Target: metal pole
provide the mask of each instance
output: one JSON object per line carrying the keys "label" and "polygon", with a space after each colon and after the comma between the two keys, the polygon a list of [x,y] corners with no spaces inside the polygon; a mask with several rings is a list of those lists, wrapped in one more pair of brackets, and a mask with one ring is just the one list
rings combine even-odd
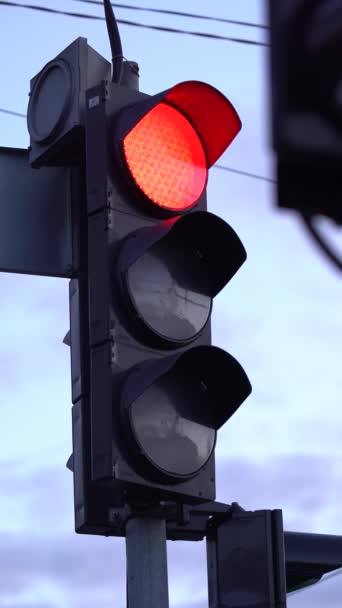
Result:
{"label": "metal pole", "polygon": [[126,527],[127,584],[127,608],[169,608],[167,562],[166,539],[166,527],[165,520],[149,518],[135,518],[128,521]]}

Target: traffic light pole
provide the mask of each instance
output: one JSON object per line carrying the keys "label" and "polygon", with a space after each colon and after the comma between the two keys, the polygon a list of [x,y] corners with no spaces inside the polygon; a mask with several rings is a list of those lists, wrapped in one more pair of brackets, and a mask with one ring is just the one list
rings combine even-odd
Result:
{"label": "traffic light pole", "polygon": [[[154,605],[160,608],[169,608],[167,560],[166,535],[166,524],[165,519],[159,518],[135,517],[127,521],[126,528],[127,608],[149,608]],[[134,62],[125,62],[123,68],[123,76],[122,81],[125,86],[135,90],[139,90],[139,71],[138,64]]]}
{"label": "traffic light pole", "polygon": [[169,608],[166,539],[166,524],[164,519],[158,518],[136,517],[127,521],[126,528],[127,581],[127,608],[150,608],[154,606],[160,608]]}

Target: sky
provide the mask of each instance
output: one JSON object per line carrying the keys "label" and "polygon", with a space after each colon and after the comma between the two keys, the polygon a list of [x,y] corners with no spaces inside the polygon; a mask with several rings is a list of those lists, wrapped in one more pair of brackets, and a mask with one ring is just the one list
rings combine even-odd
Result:
{"label": "sky", "polygon": [[[236,500],[245,509],[282,508],[285,530],[342,535],[342,482],[340,393],[342,388],[340,350],[342,327],[340,308],[342,289],[337,272],[312,245],[294,213],[276,208],[273,185],[269,182],[211,168],[208,187],[208,208],[232,225],[247,249],[247,262],[215,300],[212,319],[213,343],[233,354],[244,367],[253,386],[253,393],[219,433],[217,445],[217,500],[229,503]],[[68,329],[68,280],[0,273],[0,404],[2,437],[0,444],[0,608],[125,608],[125,540],[74,534],[72,474],[64,467],[71,450],[70,352],[62,341]],[[264,47],[155,31],[122,25],[120,29],[124,56],[140,64],[140,90],[153,95],[183,80],[198,79],[217,87],[232,101],[242,120],[243,130],[218,162],[225,166],[273,178],[267,51]],[[0,107],[26,114],[30,78],[76,38],[82,35],[102,56],[111,57],[104,22],[56,15],[0,5]],[[169,542],[168,547],[169,593],[172,608],[204,608],[208,606],[205,543]],[[150,0],[146,5],[266,24],[264,3],[260,0],[234,2],[194,0],[165,2]],[[117,18],[261,41],[268,38],[264,30],[214,22],[117,9]],[[288,598],[289,608],[336,608],[341,605],[342,576],[336,576]],[[0,146],[26,148],[29,142],[25,119],[0,113]],[[35,4],[102,16],[102,7],[71,0],[34,0]],[[337,229],[329,221],[322,221],[324,231],[336,242],[339,237]]]}

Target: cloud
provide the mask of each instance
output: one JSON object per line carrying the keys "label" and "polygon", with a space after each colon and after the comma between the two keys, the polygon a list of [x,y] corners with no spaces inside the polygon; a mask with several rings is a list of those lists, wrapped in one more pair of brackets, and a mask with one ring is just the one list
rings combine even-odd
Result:
{"label": "cloud", "polygon": [[[2,597],[8,599],[9,608],[29,608],[30,604],[18,599],[21,595],[43,585],[44,608],[90,608],[96,604],[106,608],[115,605],[121,608],[125,607],[125,546],[124,539],[77,535],[73,531],[72,473],[53,467],[29,470],[23,463],[13,461],[3,465],[0,470],[0,484],[4,491],[3,505],[8,504],[7,518],[16,517],[17,529],[10,529],[3,513],[1,513],[0,546],[0,562],[2,566]],[[341,504],[342,496],[341,469],[332,458],[322,458],[309,454],[294,454],[275,459],[271,462],[231,459],[218,460],[217,467],[218,500],[226,502],[238,501],[245,509],[283,508],[285,529],[339,534],[342,523],[336,504]],[[170,604],[178,608],[204,608],[207,604],[206,546],[204,542],[168,542],[168,560]],[[323,583],[336,589],[329,592],[319,587],[320,593],[329,594],[329,603],[320,604],[335,608],[334,600],[338,582],[338,577],[335,582]],[[318,603],[306,604],[302,593],[300,608],[319,607]],[[17,503],[21,507],[17,511],[10,508]]]}
{"label": "cloud", "polygon": [[6,603],[2,604],[2,608],[58,608],[56,604],[48,602],[49,603],[43,602],[45,603],[37,603],[35,600],[33,603],[29,602],[29,603],[25,602],[25,603],[14,601],[13,603],[10,599],[8,603],[6,599],[2,600]]}
{"label": "cloud", "polygon": [[118,547],[122,542],[115,539],[108,540],[90,537],[77,537],[70,532],[58,535],[53,533],[53,518],[50,523],[51,534],[40,535],[22,532],[14,533],[0,532],[0,562],[2,566],[2,594],[15,597],[17,593],[28,591],[42,583],[52,588],[51,600],[54,596],[53,588],[66,597],[68,606],[84,606],[83,598],[91,598],[96,605],[97,599],[105,595],[109,601],[112,596],[112,601],[120,599],[120,594],[123,590],[123,582],[125,578],[125,565],[121,555],[118,560]]}
{"label": "cloud", "polygon": [[218,500],[229,503],[234,501],[238,502],[243,508],[252,510],[257,509],[279,508],[283,509],[284,524],[285,529],[309,532],[339,534],[342,527],[342,519],[337,505],[341,504],[342,496],[342,472],[339,462],[333,455],[325,457],[309,453],[295,453],[276,458],[250,459],[242,460],[234,458],[230,459],[221,459],[217,464],[216,484]]}
{"label": "cloud", "polygon": [[206,552],[206,545],[205,541],[186,542],[180,541],[170,542],[168,544],[168,567],[169,585],[170,605],[176,608],[183,606],[183,598],[187,598],[189,603],[189,608],[192,608],[194,602],[194,608],[197,608],[197,602],[201,602],[203,597],[207,597],[207,575]]}

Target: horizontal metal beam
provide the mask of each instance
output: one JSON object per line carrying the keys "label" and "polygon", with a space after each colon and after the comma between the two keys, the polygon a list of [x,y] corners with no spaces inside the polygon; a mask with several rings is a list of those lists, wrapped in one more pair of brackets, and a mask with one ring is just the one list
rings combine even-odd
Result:
{"label": "horizontal metal beam", "polygon": [[330,566],[342,567],[342,536],[336,535],[330,535],[310,533],[292,532],[285,532],[285,550],[287,559],[294,562],[319,564],[323,563]]}
{"label": "horizontal metal beam", "polygon": [[288,592],[313,583],[318,581],[325,574],[342,567],[342,536],[293,532],[284,532],[284,538],[286,565],[286,575]]}

